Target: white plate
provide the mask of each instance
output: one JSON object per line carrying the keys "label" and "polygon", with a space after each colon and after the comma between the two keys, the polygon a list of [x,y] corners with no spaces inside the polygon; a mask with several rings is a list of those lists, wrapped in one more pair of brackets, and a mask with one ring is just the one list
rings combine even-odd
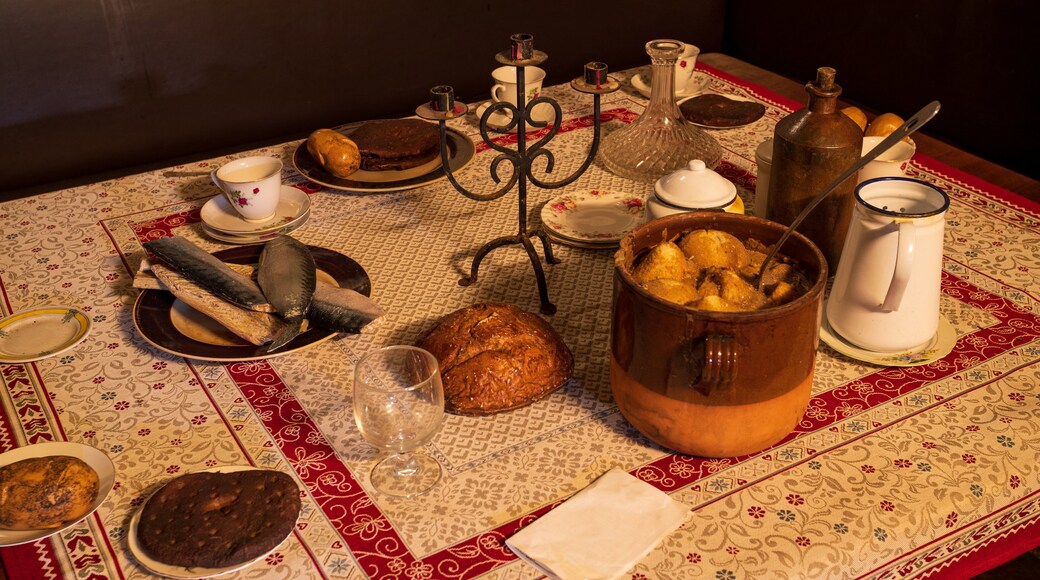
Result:
{"label": "white plate", "polygon": [[[689,86],[682,90],[677,89],[675,95],[676,99],[680,99],[695,96],[703,92],[708,86],[710,82],[710,77],[701,72],[696,72]],[[632,86],[644,97],[649,98],[651,93],[651,86],[647,79],[643,78],[642,74],[636,74],[631,79]]]}
{"label": "white plate", "polygon": [[15,313],[0,320],[0,363],[24,363],[40,360],[66,352],[85,339],[92,326],[90,318],[82,311],[76,308],[67,306],[44,306]]}
{"label": "white plate", "polygon": [[308,214],[311,204],[309,195],[294,187],[283,185],[277,209],[273,217],[263,222],[249,222],[243,219],[222,194],[213,197],[202,208],[200,214],[202,220],[209,228],[231,235],[257,235],[278,231],[302,219]]}
{"label": "white plate", "polygon": [[544,225],[557,238],[563,238],[588,243],[606,243],[619,241],[628,233],[644,223],[645,219],[645,201],[644,196],[627,193],[593,189],[577,191],[561,195],[547,202],[541,210],[541,218]]}
{"label": "white plate", "polygon": [[600,250],[606,249],[611,250],[619,247],[619,241],[593,242],[586,242],[574,240],[556,235],[553,230],[549,228],[545,228],[546,235],[552,243],[583,249]]}
{"label": "white plate", "polygon": [[217,240],[233,244],[252,244],[263,243],[281,235],[290,233],[298,229],[306,223],[310,215],[309,210],[302,214],[299,218],[277,230],[254,235],[243,235],[229,234],[225,232],[214,229],[203,223],[201,228],[205,234]]}
{"label": "white plate", "polygon": [[[508,125],[512,118],[511,114],[503,110],[496,110],[489,117],[487,124],[488,128],[497,132],[512,133],[516,133],[518,127],[514,126],[506,131],[505,127]],[[540,103],[532,109],[533,121],[551,123],[555,118],[555,112],[552,106],[547,103]],[[475,114],[479,122],[485,111],[494,103],[490,101],[481,104],[475,109]],[[525,126],[527,131],[538,130],[529,123]]]}
{"label": "white plate", "polygon": [[928,364],[945,356],[950,353],[955,345],[957,337],[955,329],[945,316],[940,316],[937,333],[929,343],[922,348],[900,352],[886,353],[871,351],[852,345],[831,328],[826,318],[826,305],[824,305],[820,336],[821,340],[837,352],[861,361],[882,366],[901,367],[907,367]]}
{"label": "white plate", "polygon": [[0,546],[10,546],[33,542],[65,530],[92,514],[104,501],[113,487],[115,476],[114,464],[105,453],[93,447],[79,443],[63,442],[50,442],[31,445],[11,450],[0,455],[0,467],[26,459],[38,457],[61,456],[75,457],[85,462],[98,474],[99,482],[98,496],[87,513],[77,521],[56,529],[16,530],[8,530],[0,529]]}
{"label": "white plate", "polygon": [[[166,564],[155,560],[149,557],[138,542],[137,533],[139,521],[146,501],[134,514],[130,521],[127,538],[130,552],[140,564],[150,572],[171,578],[188,579],[195,579],[225,575],[245,568],[266,557],[284,543],[284,539],[269,550],[253,559],[236,565],[220,568],[185,567]],[[226,473],[260,469],[252,466],[225,466],[203,470],[201,472]],[[293,527],[286,536],[287,538],[295,527],[295,521]]]}

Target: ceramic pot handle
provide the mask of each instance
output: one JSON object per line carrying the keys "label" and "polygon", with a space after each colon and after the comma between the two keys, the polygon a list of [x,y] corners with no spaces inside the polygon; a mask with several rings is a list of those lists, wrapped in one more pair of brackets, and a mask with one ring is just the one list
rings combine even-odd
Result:
{"label": "ceramic pot handle", "polygon": [[883,311],[894,311],[898,310],[906,290],[912,272],[914,259],[914,251],[916,240],[916,228],[911,220],[899,220],[895,222],[898,228],[897,252],[894,271],[887,294],[881,307]]}
{"label": "ceramic pot handle", "polygon": [[708,397],[712,392],[730,386],[733,382],[737,368],[737,345],[734,335],[708,335],[703,344],[703,364],[699,382],[692,388]]}

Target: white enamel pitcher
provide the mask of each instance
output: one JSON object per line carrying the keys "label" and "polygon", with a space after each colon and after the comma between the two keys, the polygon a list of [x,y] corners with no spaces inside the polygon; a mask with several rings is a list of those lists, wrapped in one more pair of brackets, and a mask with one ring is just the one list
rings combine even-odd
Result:
{"label": "white enamel pitcher", "polygon": [[866,181],[858,185],[855,191],[856,204],[826,308],[827,321],[833,330],[850,343],[866,350],[889,353],[911,350],[925,346],[936,334],[938,326],[945,215],[949,205],[949,196],[932,184],[904,177],[884,177]]}

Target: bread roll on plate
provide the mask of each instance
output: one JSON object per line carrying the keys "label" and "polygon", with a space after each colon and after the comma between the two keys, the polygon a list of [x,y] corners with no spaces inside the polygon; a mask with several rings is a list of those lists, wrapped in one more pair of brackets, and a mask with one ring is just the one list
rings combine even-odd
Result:
{"label": "bread roll on plate", "polygon": [[332,129],[318,129],[309,136],[306,144],[309,153],[323,168],[333,175],[340,178],[346,178],[358,170],[361,163],[361,156],[358,146],[354,141]]}

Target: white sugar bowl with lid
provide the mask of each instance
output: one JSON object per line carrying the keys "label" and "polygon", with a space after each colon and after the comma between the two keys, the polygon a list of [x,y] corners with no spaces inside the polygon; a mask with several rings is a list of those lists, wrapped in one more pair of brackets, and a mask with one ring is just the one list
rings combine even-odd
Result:
{"label": "white sugar bowl with lid", "polygon": [[652,220],[665,216],[692,211],[722,211],[739,214],[744,214],[744,205],[733,183],[707,167],[703,160],[690,160],[686,167],[664,176],[657,180],[654,186],[654,195],[650,196],[647,202],[647,209]]}

